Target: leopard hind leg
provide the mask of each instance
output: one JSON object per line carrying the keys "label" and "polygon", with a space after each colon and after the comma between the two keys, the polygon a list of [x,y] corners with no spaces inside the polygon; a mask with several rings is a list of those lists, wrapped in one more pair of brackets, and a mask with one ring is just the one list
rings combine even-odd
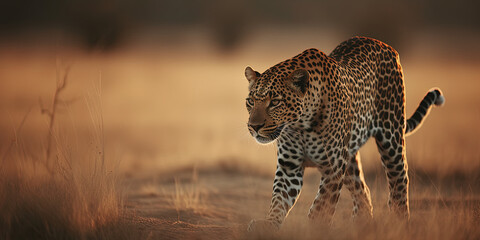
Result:
{"label": "leopard hind leg", "polygon": [[408,167],[406,158],[404,132],[401,128],[397,129],[391,128],[375,135],[377,147],[381,155],[382,164],[386,173],[389,189],[389,196],[388,203],[390,210],[407,219],[410,218],[408,190],[409,186]]}

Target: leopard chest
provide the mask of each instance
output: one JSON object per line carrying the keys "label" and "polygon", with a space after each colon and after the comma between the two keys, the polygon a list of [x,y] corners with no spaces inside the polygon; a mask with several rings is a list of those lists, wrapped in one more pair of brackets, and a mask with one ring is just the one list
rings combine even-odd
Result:
{"label": "leopard chest", "polygon": [[304,149],[305,157],[304,166],[309,167],[319,167],[326,164],[323,163],[328,160],[328,155],[332,147],[328,147],[326,143],[326,139],[322,139],[322,136],[314,132],[310,133],[304,133]]}

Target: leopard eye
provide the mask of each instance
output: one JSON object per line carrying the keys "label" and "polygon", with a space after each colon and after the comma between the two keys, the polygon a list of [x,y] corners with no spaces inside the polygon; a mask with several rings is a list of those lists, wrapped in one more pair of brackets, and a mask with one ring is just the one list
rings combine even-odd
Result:
{"label": "leopard eye", "polygon": [[271,99],[270,106],[274,107],[280,105],[281,101],[277,99],[273,99],[272,101]]}
{"label": "leopard eye", "polygon": [[246,101],[247,105],[252,106],[254,105],[254,102],[252,98],[247,98]]}

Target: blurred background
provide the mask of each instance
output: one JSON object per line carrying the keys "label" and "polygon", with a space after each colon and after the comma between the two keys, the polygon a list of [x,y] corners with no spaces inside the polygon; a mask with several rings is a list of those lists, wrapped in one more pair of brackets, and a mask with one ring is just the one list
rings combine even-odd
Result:
{"label": "blurred background", "polygon": [[[357,35],[372,37],[388,43],[399,51],[404,69],[407,94],[407,115],[412,113],[429,88],[439,86],[447,96],[444,108],[434,109],[421,130],[407,139],[408,155],[411,170],[438,176],[461,176],[478,178],[480,167],[479,141],[480,99],[478,92],[480,76],[480,2],[471,0],[455,1],[413,0],[398,2],[376,0],[362,1],[296,1],[164,0],[152,1],[100,0],[42,1],[18,0],[0,2],[0,151],[4,151],[15,136],[20,136],[26,148],[41,149],[45,144],[44,136],[48,130],[47,118],[40,109],[50,107],[57,82],[70,68],[66,90],[62,93],[57,124],[67,133],[81,137],[91,118],[85,103],[85,95],[100,89],[107,156],[120,162],[121,169],[128,175],[147,172],[170,171],[174,168],[215,165],[230,169],[261,172],[269,175],[275,170],[275,149],[273,145],[260,146],[250,137],[246,128],[247,113],[244,104],[248,88],[243,72],[247,65],[261,72],[280,61],[292,57],[307,48],[315,47],[328,54],[340,42]],[[362,151],[367,172],[380,168],[379,157],[371,141]],[[19,132],[15,131],[26,115],[26,120]]]}

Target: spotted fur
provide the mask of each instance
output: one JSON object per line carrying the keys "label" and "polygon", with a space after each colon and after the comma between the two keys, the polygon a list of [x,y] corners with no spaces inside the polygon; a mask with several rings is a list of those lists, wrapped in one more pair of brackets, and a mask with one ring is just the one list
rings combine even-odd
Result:
{"label": "spotted fur", "polygon": [[417,128],[428,113],[432,104],[441,105],[444,101],[441,91],[437,88],[429,91],[411,118],[406,121],[405,114],[405,97],[403,73],[398,54],[393,48],[377,40],[363,37],[355,37],[339,44],[329,56],[316,49],[309,49],[270,68],[261,74],[248,66],[244,72],[249,82],[249,93],[246,103],[249,114],[248,128],[253,137],[260,143],[268,143],[277,140],[277,169],[275,174],[271,204],[267,217],[263,220],[253,220],[249,225],[249,230],[266,227],[278,229],[299,195],[303,182],[304,167],[316,167],[322,175],[318,192],[308,214],[309,218],[330,222],[343,186],[348,189],[353,199],[353,217],[360,215],[372,217],[372,206],[369,188],[365,183],[358,150],[371,137],[375,138],[387,178],[390,192],[388,203],[391,210],[408,219],[409,215],[407,164],[405,150],[405,135]]}

